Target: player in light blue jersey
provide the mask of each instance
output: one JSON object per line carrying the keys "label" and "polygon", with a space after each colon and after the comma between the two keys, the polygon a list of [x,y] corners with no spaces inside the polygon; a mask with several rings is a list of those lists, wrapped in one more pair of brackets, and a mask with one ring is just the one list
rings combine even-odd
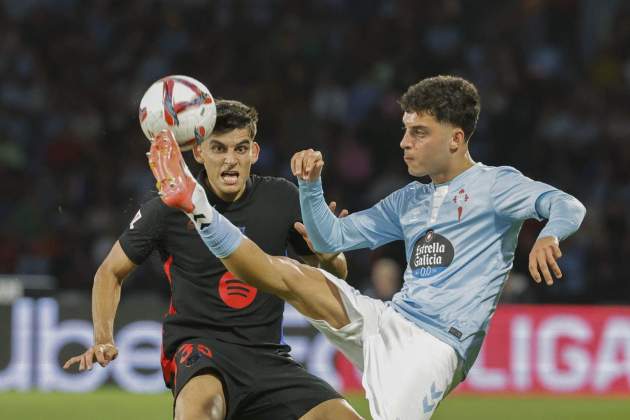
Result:
{"label": "player in light blue jersey", "polygon": [[479,97],[473,85],[460,78],[441,76],[424,80],[410,88],[401,100],[405,133],[400,144],[410,173],[417,176],[429,175],[433,182],[427,185],[415,182],[393,193],[370,209],[339,219],[330,211],[324,200],[320,177],[323,164],[321,153],[312,150],[300,152],[292,158],[292,170],[299,178],[303,218],[311,240],[317,251],[332,252],[378,246],[400,238],[405,241],[408,262],[402,290],[388,304],[363,295],[339,278],[287,258],[267,255],[227,220],[209,205],[203,189],[189,173],[172,136],[160,134],[151,144],[150,162],[165,203],[186,212],[208,248],[237,277],[260,289],[282,297],[304,315],[363,372],[362,381],[374,420],[429,419],[441,399],[461,381],[476,358],[504,282],[511,267],[518,233],[523,221],[528,218],[549,219],[530,255],[530,270],[537,283],[544,279],[550,285],[561,273],[556,261],[561,255],[558,242],[577,230],[584,216],[584,207],[574,198],[548,185],[530,180],[510,167],[491,167],[473,162],[468,151],[468,141],[474,131],[480,108]]}
{"label": "player in light blue jersey", "polygon": [[[410,87],[400,100],[403,111],[404,135],[400,144],[410,174],[417,177],[430,176],[432,183],[413,182],[390,195],[369,209],[338,219],[328,210],[324,200],[320,175],[324,163],[321,153],[311,150],[299,152],[292,158],[292,170],[299,178],[302,214],[306,230],[315,249],[321,252],[337,252],[363,248],[375,248],[395,240],[404,240],[407,262],[402,290],[393,297],[391,307],[404,318],[455,350],[459,365],[448,388],[461,381],[477,357],[504,283],[512,266],[519,230],[526,219],[548,220],[529,256],[529,270],[536,282],[553,283],[553,275],[559,278],[563,275],[556,261],[561,255],[559,243],[578,229],[585,214],[585,207],[573,197],[549,185],[529,179],[512,167],[493,167],[473,162],[467,146],[475,128],[480,110],[480,98],[474,85],[459,77],[439,76],[425,79]],[[423,358],[433,356],[421,351]]]}

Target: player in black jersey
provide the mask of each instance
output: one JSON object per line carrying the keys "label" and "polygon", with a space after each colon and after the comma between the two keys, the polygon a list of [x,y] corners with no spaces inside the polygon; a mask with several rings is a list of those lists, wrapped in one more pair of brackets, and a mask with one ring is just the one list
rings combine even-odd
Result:
{"label": "player in black jersey", "polygon": [[[226,271],[220,260],[210,255],[191,221],[181,211],[168,207],[156,196],[141,207],[95,274],[92,300],[94,329],[94,346],[81,355],[71,358],[64,367],[79,363],[79,370],[90,369],[94,359],[104,367],[118,355],[113,339],[113,325],[123,279],[154,251],[158,251],[171,289],[171,301],[163,322],[163,343],[161,363],[165,382],[174,394],[174,415],[176,419],[355,419],[360,418],[343,398],[325,382],[310,374],[289,356],[289,346],[282,341],[282,319],[284,303],[280,298],[250,286]],[[346,277],[347,271],[344,255],[313,254],[294,225],[301,219],[297,187],[285,179],[250,175],[251,165],[257,161],[260,148],[255,141],[257,118],[256,110],[236,101],[217,101],[217,122],[210,138],[193,148],[194,158],[205,167],[198,177],[211,203],[246,235],[271,255],[285,255],[288,245],[310,265],[318,265],[340,277]]]}

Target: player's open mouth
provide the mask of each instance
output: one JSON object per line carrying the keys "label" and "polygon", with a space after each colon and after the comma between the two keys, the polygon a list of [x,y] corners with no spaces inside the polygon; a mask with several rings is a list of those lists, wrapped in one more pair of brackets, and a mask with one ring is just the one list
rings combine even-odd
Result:
{"label": "player's open mouth", "polygon": [[220,175],[223,182],[227,185],[235,185],[238,181],[239,174],[238,171],[222,171]]}

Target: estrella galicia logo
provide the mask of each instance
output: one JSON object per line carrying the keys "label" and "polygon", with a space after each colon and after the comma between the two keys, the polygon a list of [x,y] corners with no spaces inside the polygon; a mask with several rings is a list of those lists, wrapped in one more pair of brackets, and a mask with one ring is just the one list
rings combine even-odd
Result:
{"label": "estrella galicia logo", "polygon": [[410,266],[414,276],[424,278],[432,276],[446,269],[451,263],[454,257],[454,248],[450,241],[443,236],[436,233],[432,230],[428,230],[424,235],[417,239],[413,247],[410,262]]}

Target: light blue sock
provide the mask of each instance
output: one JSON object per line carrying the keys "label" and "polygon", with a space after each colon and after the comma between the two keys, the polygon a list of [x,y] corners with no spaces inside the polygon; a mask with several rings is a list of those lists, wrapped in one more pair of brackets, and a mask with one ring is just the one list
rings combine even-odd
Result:
{"label": "light blue sock", "polygon": [[239,246],[244,237],[241,231],[209,204],[205,191],[198,183],[192,198],[195,209],[192,213],[186,213],[195,226],[204,243],[215,256],[219,258],[225,258],[232,254]]}

